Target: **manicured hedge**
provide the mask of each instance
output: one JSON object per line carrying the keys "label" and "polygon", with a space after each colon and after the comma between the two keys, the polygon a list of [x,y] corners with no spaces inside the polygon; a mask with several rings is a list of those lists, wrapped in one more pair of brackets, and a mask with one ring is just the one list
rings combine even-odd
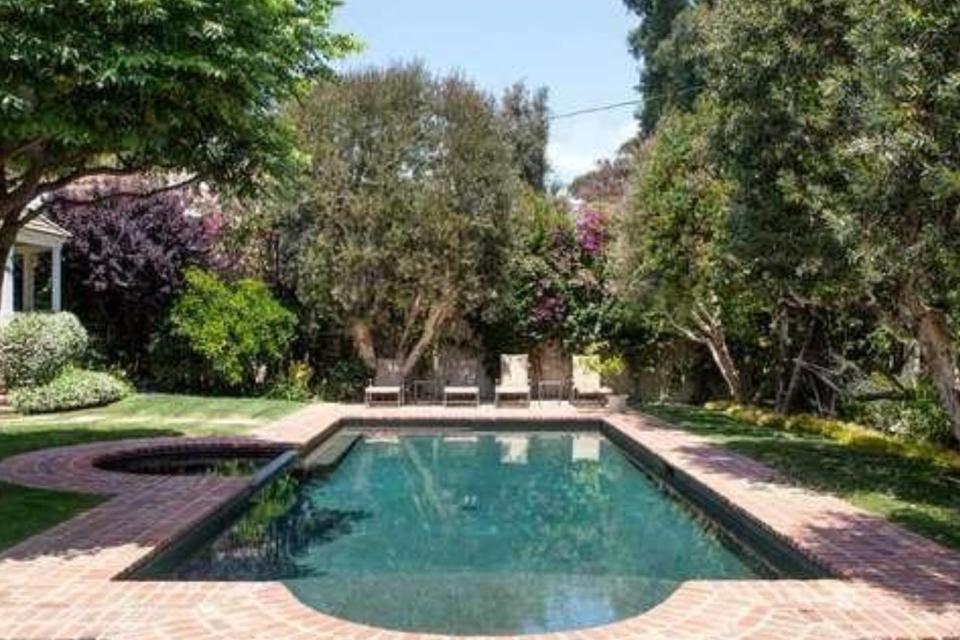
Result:
{"label": "manicured hedge", "polygon": [[130,388],[126,383],[107,373],[90,371],[67,366],[56,378],[44,385],[19,388],[11,392],[10,401],[15,411],[24,414],[55,412],[104,405],[121,399],[130,393]]}
{"label": "manicured hedge", "polygon": [[54,379],[62,369],[82,356],[88,344],[88,335],[79,320],[72,313],[24,313],[16,315],[8,324],[0,328],[0,375],[9,389],[45,384]]}

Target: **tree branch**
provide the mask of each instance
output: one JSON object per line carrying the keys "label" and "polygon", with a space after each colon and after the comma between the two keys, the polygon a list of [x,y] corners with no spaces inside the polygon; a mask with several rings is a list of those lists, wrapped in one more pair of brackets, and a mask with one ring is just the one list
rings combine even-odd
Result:
{"label": "tree branch", "polygon": [[670,325],[679,333],[688,339],[695,343],[704,344],[706,343],[706,339],[702,336],[697,335],[694,331],[678,323],[672,318],[667,318]]}
{"label": "tree branch", "polygon": [[98,176],[108,176],[123,177],[137,174],[142,170],[138,169],[127,169],[112,167],[92,167],[74,171],[60,178],[40,184],[37,191],[38,195],[54,192],[66,187],[72,183],[83,178]]}
{"label": "tree branch", "polygon": [[24,174],[20,178],[19,185],[4,196],[0,202],[0,216],[5,226],[10,216],[18,216],[25,206],[36,197],[36,188],[42,178],[45,167],[42,151],[36,150],[31,153],[33,158]]}
{"label": "tree branch", "polygon": [[406,351],[406,347],[417,321],[421,314],[422,292],[418,291],[408,312],[406,322],[398,343],[398,353],[402,353]]}
{"label": "tree branch", "polygon": [[16,144],[14,146],[5,148],[0,148],[0,159],[9,159],[36,148],[43,144],[45,140],[42,138],[37,138],[28,141]]}
{"label": "tree branch", "polygon": [[46,202],[31,214],[31,219],[53,206],[94,206],[118,198],[147,198],[184,188],[200,181],[200,175],[194,175],[189,178],[167,185],[145,191],[118,191],[88,199],[77,199],[65,197],[58,197]]}

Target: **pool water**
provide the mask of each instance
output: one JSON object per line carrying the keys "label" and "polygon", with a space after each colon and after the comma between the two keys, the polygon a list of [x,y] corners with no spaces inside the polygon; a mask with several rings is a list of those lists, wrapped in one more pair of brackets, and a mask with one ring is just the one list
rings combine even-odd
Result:
{"label": "pool water", "polygon": [[722,539],[685,507],[673,500],[600,433],[466,433],[431,436],[382,434],[361,439],[331,474],[298,480],[286,475],[261,494],[243,517],[209,543],[193,552],[164,576],[179,579],[282,580],[300,600],[322,612],[360,623],[398,630],[464,634],[521,634],[585,628],[634,616],[660,603],[684,581],[696,579],[743,579],[758,576],[757,565]]}

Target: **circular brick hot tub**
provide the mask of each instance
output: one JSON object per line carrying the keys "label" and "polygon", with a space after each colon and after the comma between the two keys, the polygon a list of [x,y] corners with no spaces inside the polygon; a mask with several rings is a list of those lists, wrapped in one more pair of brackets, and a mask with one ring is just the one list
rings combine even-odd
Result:
{"label": "circular brick hot tub", "polygon": [[162,475],[220,475],[225,476],[252,475],[279,456],[290,450],[290,447],[273,443],[185,441],[163,446],[134,447],[106,454],[94,460],[94,467],[106,471],[133,474]]}

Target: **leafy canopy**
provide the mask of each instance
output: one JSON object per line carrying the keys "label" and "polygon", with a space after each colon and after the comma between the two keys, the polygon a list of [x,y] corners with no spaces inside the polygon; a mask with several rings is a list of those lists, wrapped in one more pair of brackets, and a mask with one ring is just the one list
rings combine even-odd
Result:
{"label": "leafy canopy", "polygon": [[489,300],[497,285],[508,237],[507,223],[516,180],[512,151],[504,136],[504,125],[493,100],[459,77],[435,78],[418,64],[351,74],[336,85],[320,85],[291,113],[303,147],[312,157],[311,169],[286,220],[284,239],[299,300],[316,314],[325,311],[359,338],[361,355],[372,366],[374,348],[385,356],[407,358],[411,367],[424,347],[433,343],[457,314],[466,313]]}
{"label": "leafy canopy", "polygon": [[206,180],[247,189],[266,174],[282,175],[282,168],[295,156],[290,133],[276,118],[277,106],[301,94],[313,80],[331,78],[330,60],[357,48],[352,38],[329,31],[336,0],[31,0],[0,0],[0,207],[5,233],[13,229],[24,206],[35,197],[56,190],[85,175],[156,168],[200,174]]}

